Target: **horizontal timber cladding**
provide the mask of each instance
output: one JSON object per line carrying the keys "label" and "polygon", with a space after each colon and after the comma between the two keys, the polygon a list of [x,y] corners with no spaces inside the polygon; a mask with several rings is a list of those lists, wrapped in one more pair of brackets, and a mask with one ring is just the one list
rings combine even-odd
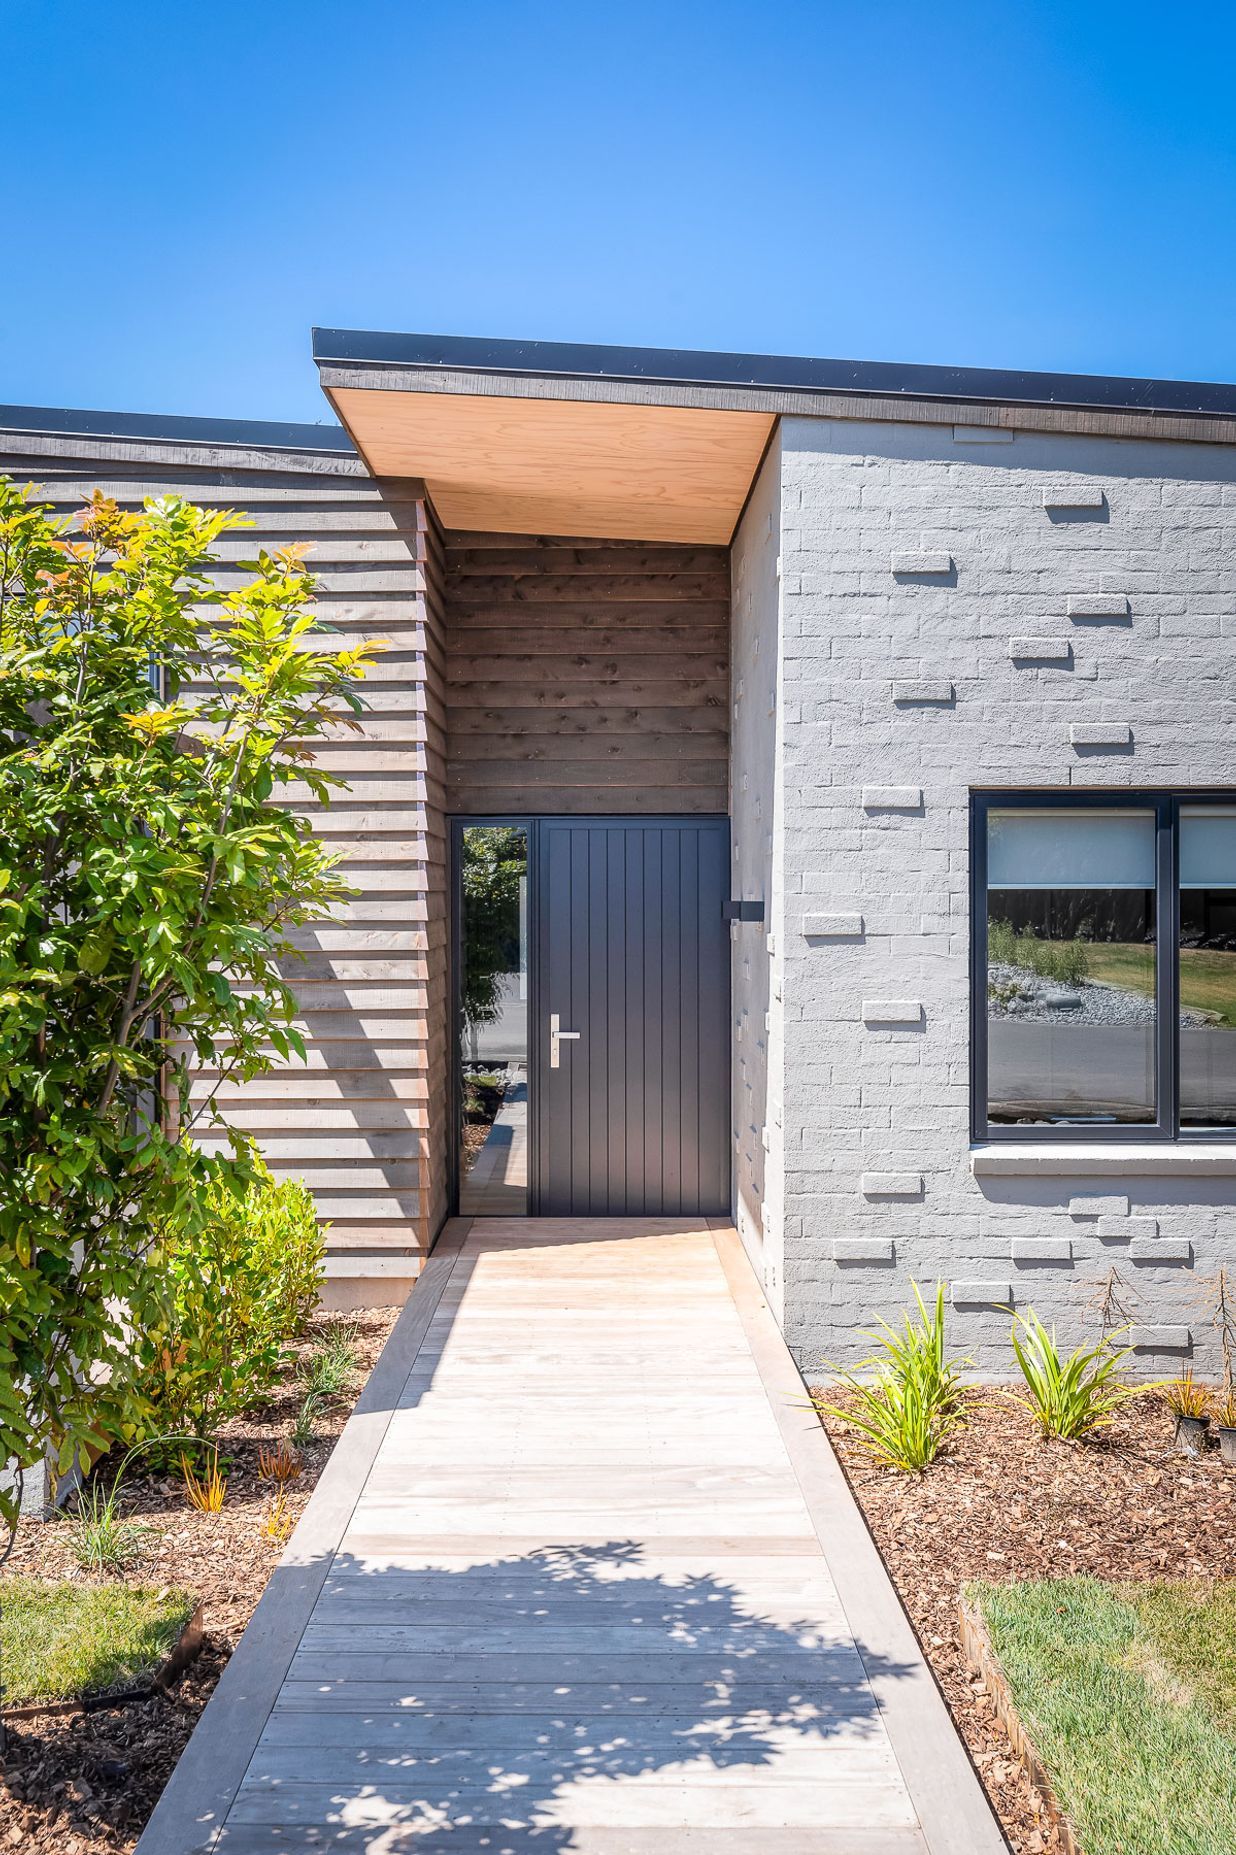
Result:
{"label": "horizontal timber cladding", "polygon": [[[345,774],[351,786],[326,807],[293,795],[299,809],[341,858],[353,894],[319,925],[297,931],[285,974],[296,993],[308,1061],[281,1064],[245,1084],[220,1086],[218,1073],[203,1065],[194,1072],[191,1097],[198,1104],[214,1090],[227,1122],[254,1135],[275,1175],[300,1178],[311,1188],[328,1227],[328,1280],[334,1255],[345,1255],[350,1292],[358,1299],[390,1298],[378,1279],[413,1275],[443,1219],[446,1196],[445,1144],[447,957],[444,825],[445,728],[441,541],[419,483],[372,480],[359,461],[270,452],[270,468],[222,468],[197,447],[160,447],[157,456],[119,462],[89,441],[65,438],[63,455],[23,452],[0,432],[0,471],[37,485],[59,512],[70,515],[97,486],[132,508],[149,496],[175,493],[207,506],[243,509],[255,525],[220,542],[219,582],[242,583],[241,563],[262,546],[309,543],[308,565],[320,578],[317,611],[333,629],[329,640],[388,640],[362,691],[367,706],[359,734],[344,730],[315,749],[318,765]],[[198,1124],[202,1145],[217,1146],[219,1137]],[[365,1288],[365,1253],[373,1256],[374,1282]]]}
{"label": "horizontal timber cladding", "polygon": [[446,810],[458,814],[724,813],[728,808],[729,622],[729,556],[726,547],[448,531],[445,541],[447,762]]}

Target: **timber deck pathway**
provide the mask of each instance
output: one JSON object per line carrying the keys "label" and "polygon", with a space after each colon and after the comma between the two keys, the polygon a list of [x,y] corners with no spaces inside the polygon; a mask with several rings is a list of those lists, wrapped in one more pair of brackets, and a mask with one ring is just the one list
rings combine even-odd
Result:
{"label": "timber deck pathway", "polygon": [[975,1779],[732,1231],[683,1220],[487,1220],[447,1227],[274,1579],[139,1846],[139,1855],[179,1855],[220,1845],[231,1855],[319,1849],[431,1855],[994,1855],[1004,1846]]}

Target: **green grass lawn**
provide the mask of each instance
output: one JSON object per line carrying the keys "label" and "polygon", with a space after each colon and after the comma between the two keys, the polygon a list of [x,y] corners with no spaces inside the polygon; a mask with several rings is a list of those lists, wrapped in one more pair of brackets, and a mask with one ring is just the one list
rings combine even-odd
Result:
{"label": "green grass lawn", "polygon": [[[1180,981],[1182,1005],[1214,1014],[1220,1023],[1236,1028],[1236,953],[1185,948],[1180,951]],[[1088,978],[1121,986],[1153,996],[1154,988],[1153,948],[1115,943],[1087,943]]]}
{"label": "green grass lawn", "polygon": [[0,1671],[4,1701],[15,1706],[42,1700],[64,1700],[141,1684],[158,1669],[195,1609],[195,1600],[183,1591],[59,1580],[50,1581],[18,1576],[0,1579]]}
{"label": "green grass lawn", "polygon": [[999,1586],[974,1585],[964,1595],[982,1613],[1021,1718],[1086,1855],[1213,1855],[1236,1848],[1236,1580],[1217,1584],[1114,1585],[1083,1578]]}

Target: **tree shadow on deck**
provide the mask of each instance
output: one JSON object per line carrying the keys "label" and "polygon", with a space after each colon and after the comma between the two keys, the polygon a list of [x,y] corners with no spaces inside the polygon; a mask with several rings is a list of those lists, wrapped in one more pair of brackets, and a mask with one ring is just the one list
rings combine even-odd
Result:
{"label": "tree shadow on deck", "polygon": [[[424,1569],[400,1569],[400,1552],[361,1560],[339,1551],[229,1818],[228,1830],[250,1847],[501,1855],[544,1855],[573,1849],[658,1855],[694,1827],[691,1849],[763,1850],[767,1834],[796,1855],[842,1846],[862,1851],[879,1823],[903,1826],[906,1849],[919,1846],[869,1681],[912,1672],[856,1649],[819,1555],[754,1539],[735,1560],[735,1581],[696,1568],[710,1550],[683,1542],[553,1545],[469,1564],[465,1540],[415,1549]],[[741,1588],[743,1556],[759,1560],[760,1596],[749,1600]]]}

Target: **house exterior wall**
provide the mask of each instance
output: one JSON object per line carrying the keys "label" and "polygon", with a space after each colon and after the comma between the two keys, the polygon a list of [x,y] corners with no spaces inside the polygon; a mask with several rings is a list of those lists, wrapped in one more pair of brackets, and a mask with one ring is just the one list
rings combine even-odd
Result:
{"label": "house exterior wall", "polygon": [[[97,486],[133,509],[146,497],[174,493],[204,505],[236,507],[252,515],[255,526],[220,541],[219,582],[235,582],[256,547],[308,542],[308,565],[322,578],[317,611],[336,631],[335,641],[388,640],[366,682],[364,727],[316,750],[319,765],[346,775],[351,788],[326,809],[289,790],[290,799],[342,858],[344,875],[357,893],[328,920],[295,934],[302,955],[284,969],[297,995],[309,1057],[217,1094],[228,1121],[254,1135],[276,1175],[298,1177],[311,1187],[328,1228],[327,1303],[340,1305],[401,1299],[445,1214],[447,948],[443,779],[445,745],[440,542],[420,484],[371,478],[360,460],[273,450],[0,434],[0,471],[36,484],[58,512],[70,516]],[[192,1090],[198,1100],[217,1084],[214,1074],[197,1071]]]}
{"label": "house exterior wall", "polygon": [[[1098,1177],[1079,1148],[1044,1175],[975,1176],[969,1136],[969,791],[979,789],[1236,785],[1230,673],[1236,629],[1236,450],[1219,446],[840,420],[785,419],[781,433],[780,754],[783,760],[784,922],[768,964],[783,1037],[785,1329],[805,1369],[863,1352],[861,1329],[907,1305],[910,1281],[951,1284],[954,1341],[991,1375],[1009,1372],[1008,1319],[991,1306],[1010,1295],[1075,1337],[1095,1328],[1093,1296],[1116,1267],[1145,1370],[1216,1369],[1215,1340],[1198,1293],[1221,1262],[1236,1264],[1236,1177],[1205,1177],[1175,1148]],[[1098,592],[1129,600],[1123,619],[1082,623],[1069,617],[1069,599]],[[1010,655],[1010,639],[1025,635],[1064,638],[1068,661],[1028,664]],[[1044,491],[1102,489],[1102,506],[1049,512]],[[1131,729],[1128,743],[1089,749],[1071,739],[1072,728]]]}
{"label": "house exterior wall", "polygon": [[773,993],[768,949],[780,933],[785,901],[781,870],[782,795],[780,777],[780,611],[781,463],[779,438],[774,439],[751,493],[732,545],[731,712],[730,805],[732,837],[732,897],[763,903],[763,921],[736,922],[731,926],[732,1090],[734,1170],[733,1197],[735,1223],[778,1318],[783,1319],[782,1060],[780,999]]}
{"label": "house exterior wall", "polygon": [[729,566],[727,549],[659,543],[451,532],[445,546],[447,729],[446,805],[453,814],[725,813],[727,803]]}

